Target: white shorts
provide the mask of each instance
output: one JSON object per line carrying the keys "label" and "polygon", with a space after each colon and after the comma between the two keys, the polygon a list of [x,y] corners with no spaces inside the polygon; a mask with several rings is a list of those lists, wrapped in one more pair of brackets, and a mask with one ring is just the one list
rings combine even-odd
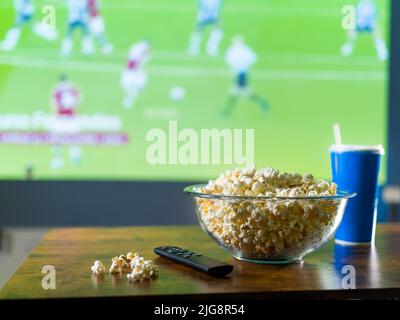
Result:
{"label": "white shorts", "polygon": [[17,14],[19,14],[27,16],[29,15],[29,16],[33,15],[33,14],[35,10],[33,4],[28,3],[28,4],[23,5],[19,10],[17,8]]}
{"label": "white shorts", "polygon": [[124,70],[121,76],[121,85],[123,89],[127,91],[134,90],[143,90],[147,83],[147,74],[142,70],[137,70],[133,71],[129,70]]}
{"label": "white shorts", "polygon": [[205,12],[199,12],[197,16],[197,24],[201,26],[204,26],[212,24],[217,24],[219,19],[219,13],[218,11],[212,12],[214,11],[207,11]]}
{"label": "white shorts", "polygon": [[91,33],[92,34],[96,36],[99,35],[103,34],[105,31],[105,25],[103,17],[99,16],[95,16],[97,17],[90,18],[89,21],[89,29]]}

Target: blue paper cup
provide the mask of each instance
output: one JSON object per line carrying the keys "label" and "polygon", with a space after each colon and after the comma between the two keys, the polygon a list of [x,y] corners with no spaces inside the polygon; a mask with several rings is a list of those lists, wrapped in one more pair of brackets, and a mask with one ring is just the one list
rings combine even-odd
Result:
{"label": "blue paper cup", "polygon": [[375,236],[376,218],[378,187],[378,180],[381,158],[384,153],[384,149],[381,145],[375,146],[334,145],[330,149],[332,174],[333,180],[338,186],[339,190],[344,190],[350,192],[356,192],[357,196],[349,201],[346,207],[342,221],[335,235],[335,242],[339,244],[350,245],[370,244],[374,242]]}

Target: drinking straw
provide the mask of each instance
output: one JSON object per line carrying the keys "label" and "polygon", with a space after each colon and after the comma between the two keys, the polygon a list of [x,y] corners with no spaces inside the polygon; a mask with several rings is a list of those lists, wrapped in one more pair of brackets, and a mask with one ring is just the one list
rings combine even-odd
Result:
{"label": "drinking straw", "polygon": [[333,126],[333,130],[335,142],[336,145],[340,145],[342,144],[341,139],[340,125],[338,123],[334,123]]}

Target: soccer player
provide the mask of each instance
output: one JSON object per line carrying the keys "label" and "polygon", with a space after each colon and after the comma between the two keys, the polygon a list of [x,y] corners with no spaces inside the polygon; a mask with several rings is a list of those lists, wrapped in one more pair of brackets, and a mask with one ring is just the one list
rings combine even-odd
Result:
{"label": "soccer player", "polygon": [[205,30],[208,25],[212,28],[207,44],[206,49],[207,54],[211,56],[215,56],[219,54],[219,45],[223,37],[223,33],[219,25],[219,21],[220,11],[222,0],[198,0],[198,6],[197,23],[195,31],[191,35],[188,51],[190,55],[197,55],[199,52],[202,38]]}
{"label": "soccer player", "polygon": [[82,50],[83,54],[90,55],[94,52],[94,48],[92,39],[88,29],[87,0],[66,0],[68,13],[68,23],[67,32],[66,36],[62,42],[61,51],[61,55],[65,57],[69,56],[72,52],[73,46],[73,42],[72,37],[75,30],[80,29],[82,36],[81,42]]}
{"label": "soccer player", "polygon": [[[7,31],[5,38],[0,44],[0,50],[6,51],[10,51],[14,50],[18,43],[21,35],[21,31],[24,26],[33,24],[32,23],[35,9],[32,0],[13,0],[13,4],[16,14],[14,26]],[[48,26],[44,23],[39,22],[33,25],[33,31],[36,35],[49,41],[53,41],[58,37],[57,31],[55,28]]]}
{"label": "soccer player", "polygon": [[145,87],[147,83],[147,74],[143,67],[150,58],[150,46],[148,41],[145,40],[132,45],[129,52],[128,58],[128,62],[125,69],[121,75],[121,86],[124,92],[125,96],[123,100],[123,106],[126,108],[131,108],[136,101],[140,93]]}
{"label": "soccer player", "polygon": [[379,29],[377,25],[377,10],[375,4],[372,0],[360,0],[356,8],[356,24],[355,30],[349,30],[347,35],[348,39],[346,43],[341,47],[341,52],[343,56],[350,56],[353,52],[354,47],[356,40],[359,35],[363,33],[372,34],[374,40],[375,48],[377,53],[378,59],[382,61],[387,60],[388,56],[388,51],[384,41],[381,37]]}
{"label": "soccer player", "polygon": [[249,87],[248,80],[248,76],[251,68],[257,60],[257,55],[245,42],[241,36],[235,36],[233,39],[233,43],[226,53],[226,62],[234,76],[235,82],[231,90],[229,99],[225,107],[222,112],[222,116],[227,116],[231,113],[239,98],[240,97],[245,97],[257,103],[262,111],[265,112],[268,107],[267,101],[256,93]]}
{"label": "soccer player", "polygon": [[[52,103],[55,114],[56,115],[53,122],[50,127],[51,133],[55,135],[66,135],[79,133],[80,129],[76,116],[76,112],[82,100],[81,96],[77,88],[69,81],[65,75],[62,75],[59,82],[52,91]],[[51,167],[54,169],[61,169],[64,165],[64,159],[60,145],[55,145],[53,149],[53,157],[51,163]],[[69,155],[70,161],[76,164],[79,164],[82,153],[80,147],[72,146],[69,150]]]}
{"label": "soccer player", "polygon": [[91,34],[96,42],[100,45],[101,49],[104,54],[111,54],[113,50],[113,45],[109,41],[105,33],[105,23],[103,18],[100,13],[100,7],[99,0],[87,0],[87,5],[89,24],[89,29]]}

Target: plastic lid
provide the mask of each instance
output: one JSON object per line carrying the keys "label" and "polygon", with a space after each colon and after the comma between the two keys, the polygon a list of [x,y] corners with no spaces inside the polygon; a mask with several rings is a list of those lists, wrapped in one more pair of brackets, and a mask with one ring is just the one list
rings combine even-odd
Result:
{"label": "plastic lid", "polygon": [[339,152],[337,153],[346,152],[370,152],[379,154],[384,155],[385,151],[382,145],[372,145],[368,146],[364,145],[339,145],[335,144],[330,147],[330,151],[333,152]]}

